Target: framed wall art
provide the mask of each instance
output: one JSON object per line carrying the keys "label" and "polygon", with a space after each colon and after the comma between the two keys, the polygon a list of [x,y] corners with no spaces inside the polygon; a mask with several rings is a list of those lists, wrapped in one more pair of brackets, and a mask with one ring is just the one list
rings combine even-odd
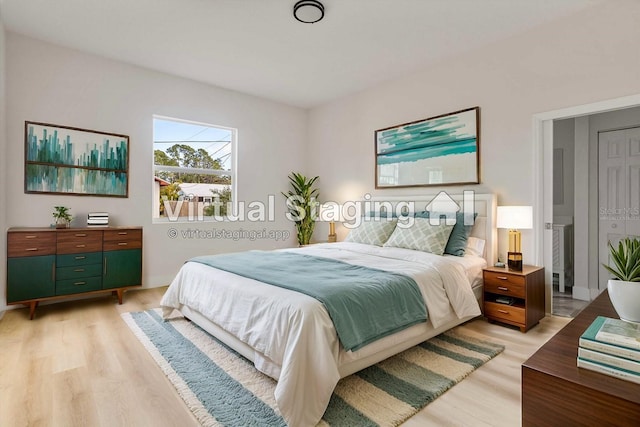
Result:
{"label": "framed wall art", "polygon": [[109,133],[64,126],[25,121],[25,193],[42,193],[93,196],[128,197],[128,167],[129,137],[125,135]]}
{"label": "framed wall art", "polygon": [[480,183],[479,163],[480,141],[480,107],[475,107],[426,119],[382,129],[375,131],[375,170],[376,188],[387,188],[474,184]]}

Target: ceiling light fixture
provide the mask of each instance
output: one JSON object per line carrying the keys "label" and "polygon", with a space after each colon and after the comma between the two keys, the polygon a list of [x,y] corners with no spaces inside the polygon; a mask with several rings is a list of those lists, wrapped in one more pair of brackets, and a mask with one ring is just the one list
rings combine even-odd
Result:
{"label": "ceiling light fixture", "polygon": [[293,12],[294,17],[299,21],[305,23],[314,23],[320,21],[324,16],[324,7],[320,1],[314,0],[300,0],[294,5]]}

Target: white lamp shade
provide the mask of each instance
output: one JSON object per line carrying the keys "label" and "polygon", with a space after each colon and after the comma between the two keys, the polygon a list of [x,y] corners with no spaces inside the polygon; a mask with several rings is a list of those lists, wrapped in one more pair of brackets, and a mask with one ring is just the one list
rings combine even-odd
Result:
{"label": "white lamp shade", "polygon": [[516,229],[533,229],[533,215],[531,206],[497,206],[497,228]]}

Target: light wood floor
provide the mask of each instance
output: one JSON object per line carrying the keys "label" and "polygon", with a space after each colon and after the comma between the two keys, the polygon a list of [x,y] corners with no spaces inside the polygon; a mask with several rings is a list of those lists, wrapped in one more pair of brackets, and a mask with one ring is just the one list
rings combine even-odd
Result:
{"label": "light wood floor", "polygon": [[[157,288],[126,292],[122,306],[109,296],[79,301],[66,302],[38,307],[34,321],[28,321],[28,310],[8,310],[0,321],[0,426],[196,426],[196,421],[164,375],[121,319],[120,313],[157,307],[165,288]],[[556,317],[548,317],[525,335],[512,328],[489,324],[483,320],[475,320],[463,326],[470,332],[487,336],[507,346],[505,352],[476,371],[404,424],[405,427],[420,426],[516,426],[520,424],[520,364],[571,319]]]}

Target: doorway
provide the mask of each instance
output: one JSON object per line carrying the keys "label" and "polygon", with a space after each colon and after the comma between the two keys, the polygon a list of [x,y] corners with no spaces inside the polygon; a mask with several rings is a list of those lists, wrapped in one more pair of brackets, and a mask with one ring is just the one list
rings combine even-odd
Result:
{"label": "doorway", "polygon": [[[535,154],[535,178],[534,223],[545,225],[534,230],[536,253],[535,264],[545,266],[546,300],[546,312],[553,312],[554,275],[553,270],[553,231],[554,227],[553,176],[554,125],[557,120],[574,119],[574,140],[584,143],[593,137],[595,125],[590,127],[591,116],[596,122],[604,117],[604,113],[619,111],[629,116],[635,117],[636,123],[640,117],[640,110],[633,111],[629,108],[640,106],[640,94],[627,97],[538,114],[533,117],[533,134]],[[598,273],[599,264],[598,251],[598,198],[593,196],[597,193],[597,175],[598,161],[597,144],[588,144],[588,149],[575,152],[574,189],[573,250],[574,248],[572,299],[588,302],[599,294]]]}

